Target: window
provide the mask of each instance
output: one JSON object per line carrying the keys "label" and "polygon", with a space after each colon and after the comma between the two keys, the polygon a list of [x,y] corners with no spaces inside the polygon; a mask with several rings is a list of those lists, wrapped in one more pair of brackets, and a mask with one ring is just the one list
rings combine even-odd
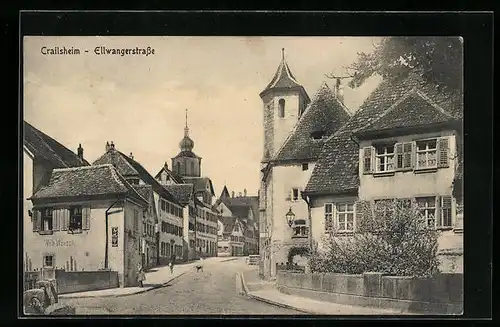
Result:
{"label": "window", "polygon": [[337,213],[336,214],[336,219],[339,232],[340,231],[347,231],[351,232],[354,231],[354,204],[350,203],[346,203],[348,204],[337,204],[336,209]]}
{"label": "window", "polygon": [[160,199],[161,205],[161,210],[164,211],[166,210],[166,205],[164,200],[162,199]]}
{"label": "window", "polygon": [[435,227],[436,223],[435,216],[436,218],[436,198],[434,197],[423,197],[419,198],[416,198],[417,205],[419,209],[421,216],[421,218],[425,224],[429,227]]}
{"label": "window", "polygon": [[291,197],[292,201],[298,201],[299,197],[299,190],[297,188],[293,188],[292,190],[292,194]]}
{"label": "window", "polygon": [[308,233],[308,229],[306,225],[306,220],[304,219],[296,219],[294,223],[294,237],[307,237]]}
{"label": "window", "polygon": [[430,140],[424,140],[416,142],[417,150],[416,149],[417,155],[417,169],[429,168],[433,168],[437,167],[437,139],[432,139]]}
{"label": "window", "polygon": [[133,185],[138,185],[139,183],[139,179],[134,178],[132,179],[128,179],[128,182]]}
{"label": "window", "polygon": [[46,268],[53,268],[54,266],[54,255],[50,254],[52,255],[44,255],[43,260],[43,267]]}
{"label": "window", "polygon": [[278,102],[279,106],[278,110],[278,114],[280,118],[284,118],[285,116],[285,101],[284,99],[280,99]]}
{"label": "window", "polygon": [[302,169],[303,171],[307,171],[309,167],[308,164],[309,163],[303,163],[302,165]]}
{"label": "window", "polygon": [[181,166],[180,162],[177,162],[176,165],[176,172],[179,174],[181,174]]}
{"label": "window", "polygon": [[195,168],[193,160],[190,164],[191,172],[192,175],[196,174],[195,173]]}
{"label": "window", "polygon": [[376,154],[375,158],[376,162],[376,171],[379,172],[384,172],[393,171],[394,169],[394,146],[378,146],[376,149]]}
{"label": "window", "polygon": [[71,207],[70,210],[69,231],[78,231],[82,229],[82,207],[78,206],[79,207]]}
{"label": "window", "polygon": [[332,229],[333,225],[333,204],[329,203],[330,204],[325,204],[325,229],[326,231],[330,231]]}
{"label": "window", "polygon": [[413,165],[413,158],[412,160],[413,152],[413,143],[411,142],[407,142],[405,143],[397,143],[395,147],[397,148],[395,149],[396,155],[396,168],[399,169],[411,169]]}
{"label": "window", "polygon": [[53,229],[53,209],[51,208],[46,208],[42,209],[42,214],[41,231],[52,231]]}

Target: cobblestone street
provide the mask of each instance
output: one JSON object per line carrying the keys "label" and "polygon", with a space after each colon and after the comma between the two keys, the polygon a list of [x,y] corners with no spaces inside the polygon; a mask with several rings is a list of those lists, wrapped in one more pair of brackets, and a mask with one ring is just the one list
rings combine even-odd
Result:
{"label": "cobblestone street", "polygon": [[61,299],[61,302],[73,305],[77,308],[77,314],[135,315],[146,314],[165,315],[172,314],[199,314],[203,315],[248,314],[298,315],[303,313],[267,304],[251,299],[239,294],[236,283],[236,272],[258,269],[254,266],[246,266],[244,257],[236,260],[205,265],[205,272],[191,271],[175,280],[171,284],[161,288],[139,294],[121,297],[68,299]]}

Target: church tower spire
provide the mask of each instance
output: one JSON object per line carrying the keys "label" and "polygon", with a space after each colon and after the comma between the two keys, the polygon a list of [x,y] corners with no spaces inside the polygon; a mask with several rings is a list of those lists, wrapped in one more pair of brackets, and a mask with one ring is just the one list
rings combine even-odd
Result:
{"label": "church tower spire", "polygon": [[181,151],[189,151],[191,152],[194,147],[194,142],[189,136],[189,130],[187,116],[187,114],[188,112],[186,108],[186,116],[184,132],[184,138],[181,140],[180,145]]}
{"label": "church tower spire", "polygon": [[188,111],[186,108],[185,113],[185,120],[184,135],[183,139],[179,143],[180,148],[180,152],[176,157],[172,158],[172,168],[174,172],[184,177],[199,177],[201,174],[201,157],[197,156],[193,151],[194,145],[194,141],[190,138],[189,134],[188,115]]}

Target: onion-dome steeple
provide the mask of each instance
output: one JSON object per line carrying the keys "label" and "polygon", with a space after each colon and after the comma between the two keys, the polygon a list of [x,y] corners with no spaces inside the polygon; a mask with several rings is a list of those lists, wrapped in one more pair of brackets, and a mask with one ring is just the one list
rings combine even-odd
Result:
{"label": "onion-dome steeple", "polygon": [[186,111],[186,124],[184,130],[184,138],[181,140],[180,145],[181,151],[192,151],[192,150],[194,147],[194,142],[189,136],[189,129],[187,121],[187,108]]}

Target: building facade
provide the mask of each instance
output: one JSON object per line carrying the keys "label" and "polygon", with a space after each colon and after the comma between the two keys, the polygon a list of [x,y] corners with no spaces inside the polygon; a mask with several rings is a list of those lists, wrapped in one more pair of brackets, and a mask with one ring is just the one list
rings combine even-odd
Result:
{"label": "building facade", "polygon": [[312,236],[321,250],[323,245],[322,238],[332,228],[341,231],[346,238],[355,231],[358,213],[358,205],[362,202],[373,205],[378,201],[389,199],[406,199],[414,201],[418,207],[424,223],[439,230],[438,253],[441,260],[440,270],[446,272],[461,272],[463,265],[463,221],[460,178],[460,157],[462,107],[461,96],[457,94],[448,94],[426,81],[416,71],[402,81],[383,81],[342,129],[326,141],[319,159],[303,195],[309,204],[313,224]]}
{"label": "building facade", "polygon": [[[350,117],[349,111],[326,84],[322,85],[311,101],[305,90],[296,80],[283,56],[282,60],[271,82],[260,95],[263,102],[264,122],[264,139],[261,181],[259,194],[260,226],[260,249],[261,259],[260,274],[266,278],[274,278],[276,274],[276,265],[288,261],[288,253],[292,247],[309,247],[311,242],[309,236],[310,220],[307,202],[303,199],[302,194],[311,175],[325,139],[337,131]],[[293,212],[296,218],[292,227],[287,224],[286,217],[288,212]]]}
{"label": "building facade", "polygon": [[[147,246],[144,251],[156,251],[157,265],[161,265],[168,264],[174,255],[177,260],[184,260],[184,209],[177,199],[148,172],[139,162],[135,160],[132,154],[128,156],[117,150],[115,144],[112,142],[106,144],[106,151],[101,157],[94,161],[93,165],[106,164],[112,164],[123,177],[132,185],[139,188],[150,185],[153,195],[154,210],[152,210],[152,219],[155,219],[154,229],[156,241],[156,246],[146,243]],[[145,235],[145,239],[151,240],[151,235]],[[150,220],[143,223],[149,224]]]}

